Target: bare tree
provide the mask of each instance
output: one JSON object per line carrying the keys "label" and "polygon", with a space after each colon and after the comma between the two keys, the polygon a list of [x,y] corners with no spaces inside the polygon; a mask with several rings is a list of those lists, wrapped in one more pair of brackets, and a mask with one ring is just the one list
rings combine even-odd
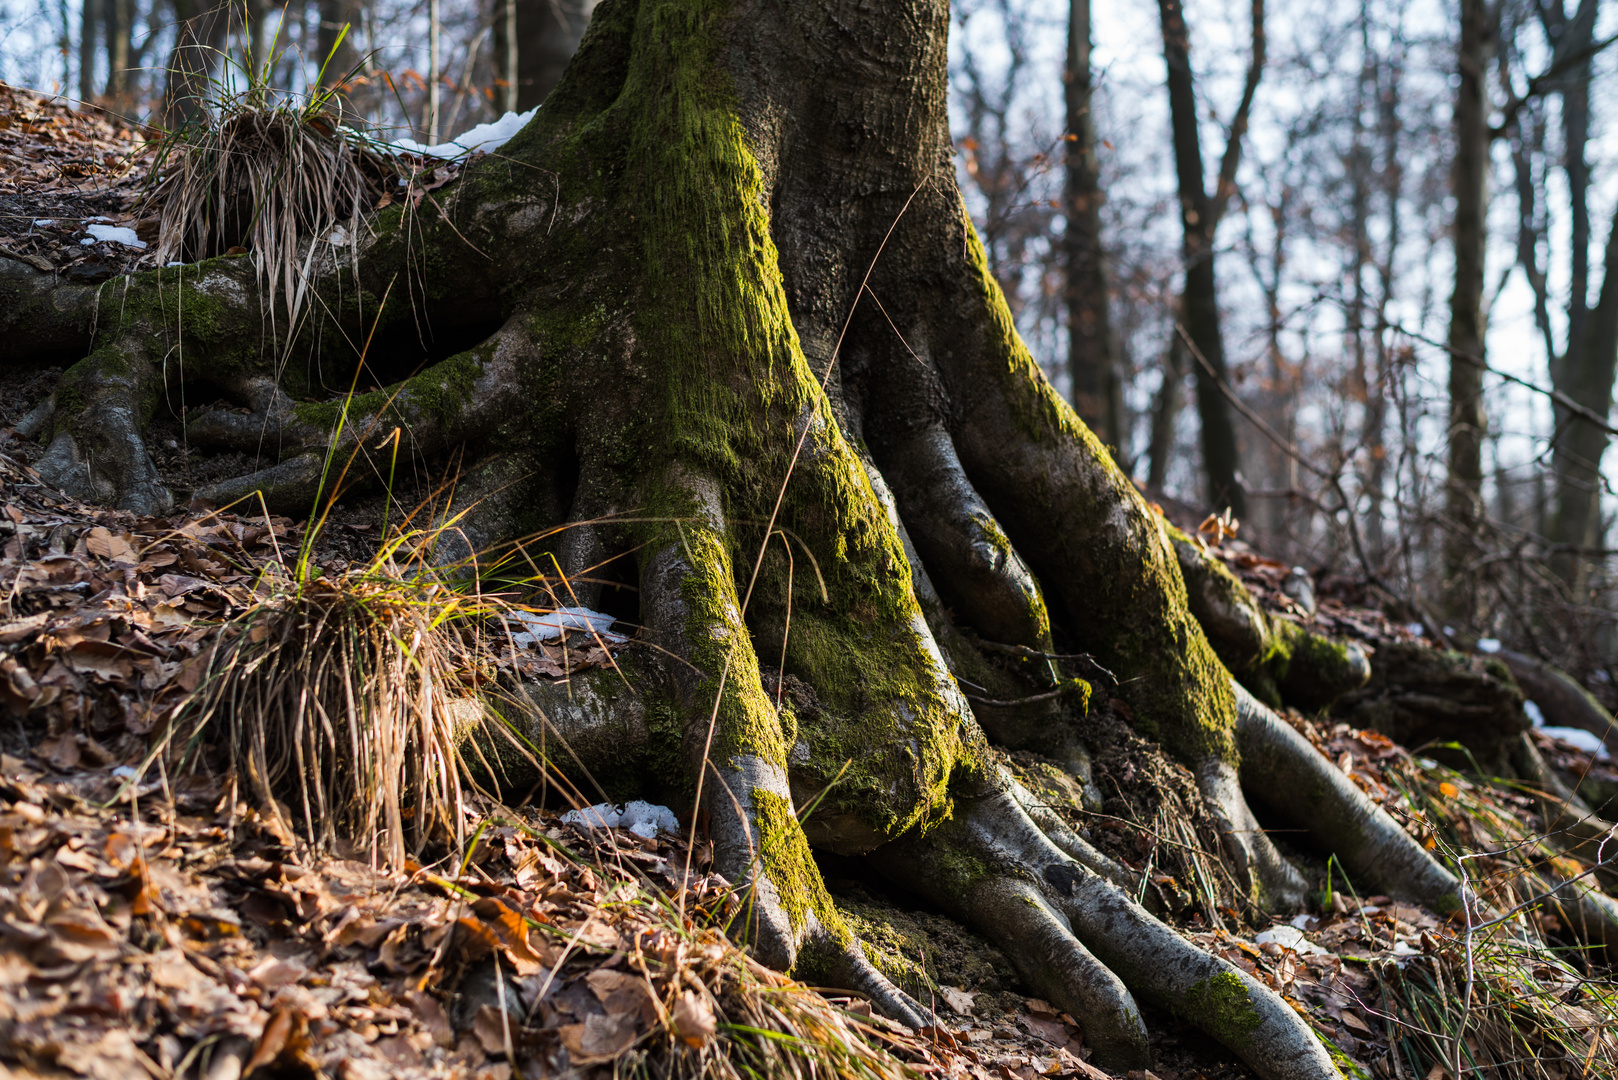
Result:
{"label": "bare tree", "polygon": [[1180,197],[1185,273],[1181,315],[1193,354],[1208,500],[1213,507],[1229,507],[1239,516],[1246,515],[1246,497],[1241,485],[1236,435],[1223,384],[1227,374],[1214,267],[1214,238],[1235,189],[1235,179],[1253,102],[1265,62],[1264,0],[1253,0],[1251,50],[1242,96],[1230,125],[1213,192],[1206,191],[1195,85],[1190,60],[1189,33],[1180,0],[1159,0],[1173,141]]}
{"label": "bare tree", "polygon": [[1070,7],[1065,93],[1067,115],[1065,193],[1066,224],[1063,240],[1071,396],[1076,411],[1120,459],[1127,454],[1128,423],[1123,400],[1123,377],[1119,369],[1118,348],[1110,314],[1111,292],[1106,254],[1101,235],[1101,206],[1105,198],[1100,184],[1092,101],[1093,83],[1091,68],[1091,12],[1089,0],[1072,0]]}
{"label": "bare tree", "polygon": [[1460,35],[1457,65],[1460,79],[1454,112],[1455,143],[1451,167],[1451,185],[1456,204],[1453,221],[1454,285],[1450,303],[1448,469],[1445,504],[1450,526],[1445,536],[1442,593],[1446,614],[1470,622],[1475,596],[1469,572],[1475,552],[1482,505],[1482,440],[1486,427],[1481,360],[1485,355],[1484,273],[1487,240],[1486,223],[1491,135],[1488,116],[1487,75],[1496,43],[1497,11],[1487,0],[1460,0]]}

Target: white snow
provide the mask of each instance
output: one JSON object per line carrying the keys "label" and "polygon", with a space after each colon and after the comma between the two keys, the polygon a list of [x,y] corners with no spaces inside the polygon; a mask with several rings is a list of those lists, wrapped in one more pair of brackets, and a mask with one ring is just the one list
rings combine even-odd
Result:
{"label": "white snow", "polygon": [[344,226],[339,225],[333,229],[327,237],[327,242],[334,246],[347,246],[349,242],[349,234]]}
{"label": "white snow", "polygon": [[50,226],[55,224],[55,219],[34,219],[32,224],[37,227]]}
{"label": "white snow", "polygon": [[1524,702],[1523,708],[1525,713],[1529,718],[1534,728],[1543,728],[1545,725],[1545,719],[1542,712],[1536,702],[1530,700]]}
{"label": "white snow", "polygon": [[612,642],[621,642],[626,640],[622,635],[611,633],[609,629],[614,620],[613,616],[582,607],[565,607],[543,614],[521,611],[514,612],[515,618],[527,628],[527,632],[515,634],[512,638],[514,644],[525,646],[558,638],[564,631],[579,630],[590,632]]}
{"label": "white snow", "polygon": [[505,144],[536,115],[537,107],[521,114],[508,112],[497,120],[475,126],[453,140],[431,146],[407,138],[392,142],[392,147],[405,152],[448,160],[461,157],[475,152],[492,153]]}
{"label": "white snow", "polygon": [[561,817],[564,823],[579,824],[589,828],[623,828],[640,837],[648,839],[655,838],[660,830],[678,833],[679,825],[675,814],[667,807],[636,800],[625,804],[601,803],[579,810],[569,811]]}
{"label": "white snow", "polygon": [[1424,624],[1417,622],[1412,622],[1405,625],[1405,630],[1413,636],[1421,636],[1425,630]]}
{"label": "white snow", "polygon": [[1475,645],[1478,652],[1489,654],[1497,653],[1502,649],[1502,644],[1498,639],[1490,638],[1480,638]]}
{"label": "white snow", "polygon": [[1261,946],[1273,942],[1285,948],[1290,949],[1304,955],[1331,955],[1329,951],[1308,940],[1301,929],[1290,925],[1279,925],[1259,933],[1254,939],[1254,943]]}
{"label": "white snow", "polygon": [[1592,754],[1603,761],[1610,756],[1599,736],[1583,729],[1567,727],[1536,725],[1542,733],[1573,745],[1583,752]]}
{"label": "white snow", "polygon": [[134,230],[130,228],[97,224],[87,224],[86,229],[93,239],[80,240],[81,244],[90,244],[97,241],[118,243],[132,248],[145,249],[148,245],[143,241],[139,240]]}

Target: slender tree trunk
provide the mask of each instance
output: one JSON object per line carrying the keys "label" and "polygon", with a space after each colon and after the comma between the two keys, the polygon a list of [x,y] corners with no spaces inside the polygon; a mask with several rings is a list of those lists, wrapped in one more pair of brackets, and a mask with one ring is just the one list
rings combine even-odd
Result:
{"label": "slender tree trunk", "polygon": [[210,74],[223,46],[228,20],[228,8],[215,0],[174,0],[176,40],[168,62],[164,100],[165,121],[171,128],[199,118],[204,112]]}
{"label": "slender tree trunk", "polygon": [[131,44],[133,15],[133,0],[104,0],[105,38],[108,73],[106,92],[112,108],[119,113],[125,113],[129,106]]}
{"label": "slender tree trunk", "polygon": [[[1575,65],[1558,85],[1563,129],[1563,165],[1570,207],[1570,248],[1566,346],[1560,355],[1551,352],[1550,374],[1553,386],[1581,404],[1606,415],[1612,377],[1606,328],[1601,324],[1614,271],[1611,238],[1608,243],[1602,296],[1594,313],[1588,308],[1591,176],[1586,154],[1590,131],[1590,87],[1593,66],[1589,59]],[[1558,436],[1552,455],[1554,506],[1547,523],[1550,541],[1569,549],[1589,546],[1595,541],[1600,517],[1599,459],[1606,443],[1606,436],[1558,405],[1554,414]],[[1570,20],[1559,3],[1543,10],[1542,22],[1554,45],[1553,59],[1579,54],[1593,46],[1599,0],[1583,0]],[[1589,562],[1569,550],[1554,555],[1551,565],[1563,579],[1577,587]]]}
{"label": "slender tree trunk", "polygon": [[1486,82],[1494,41],[1494,13],[1487,0],[1461,0],[1461,27],[1458,60],[1460,83],[1454,113],[1456,146],[1451,168],[1451,185],[1456,204],[1453,232],[1455,275],[1450,307],[1449,442],[1446,505],[1448,524],[1444,545],[1442,593],[1445,611],[1452,618],[1465,621],[1471,617],[1475,597],[1469,567],[1475,554],[1481,515],[1482,462],[1481,447],[1486,425],[1483,398],[1483,372],[1476,362],[1485,356],[1484,287],[1490,136]]}
{"label": "slender tree trunk", "polygon": [[517,8],[514,0],[494,0],[491,22],[494,38],[494,56],[493,65],[497,73],[503,111],[514,112],[518,107],[519,52],[517,26]]}
{"label": "slender tree trunk", "polygon": [[508,4],[514,3],[514,39],[516,51],[515,111],[526,111],[543,102],[558,82],[578,47],[594,6],[593,0],[507,0]]}
{"label": "slender tree trunk", "polygon": [[440,0],[429,0],[429,59],[427,119],[426,129],[428,145],[435,145],[439,142],[441,69],[440,64],[440,35],[441,31]]}
{"label": "slender tree trunk", "polygon": [[102,6],[101,0],[81,0],[80,32],[78,46],[78,96],[81,102],[90,102],[95,97],[95,84],[94,80],[99,24],[98,15]]}
{"label": "slender tree trunk", "polygon": [[324,65],[322,85],[328,88],[340,86],[353,72],[359,59],[355,41],[364,0],[318,0],[319,26],[317,37],[318,56],[314,58],[317,66]]}
{"label": "slender tree trunk", "polygon": [[1366,440],[1371,460],[1367,485],[1366,541],[1371,559],[1379,565],[1385,560],[1387,549],[1383,520],[1383,505],[1388,473],[1387,416],[1388,397],[1393,391],[1393,353],[1388,314],[1394,288],[1396,261],[1401,239],[1403,180],[1399,102],[1402,66],[1397,58],[1388,62],[1386,86],[1379,83],[1379,125],[1382,142],[1382,195],[1385,205],[1386,243],[1377,267],[1378,287],[1374,336],[1376,361],[1375,383],[1367,401]]}
{"label": "slender tree trunk", "polygon": [[[1154,404],[1148,452],[1149,456],[1148,487],[1159,492],[1166,483],[1168,465],[1173,452],[1175,426],[1180,407],[1187,357],[1183,341],[1177,329],[1171,329],[1168,349],[1164,359],[1162,382]],[[1180,320],[1176,305],[1176,323]]]}
{"label": "slender tree trunk", "polygon": [[1255,0],[1252,6],[1253,46],[1243,97],[1234,117],[1212,197],[1206,191],[1195,86],[1190,61],[1189,34],[1180,0],[1159,0],[1183,234],[1182,255],[1185,266],[1181,316],[1192,347],[1190,361],[1195,371],[1207,498],[1212,509],[1230,508],[1238,517],[1246,515],[1232,411],[1220,383],[1228,384],[1215,275],[1214,244],[1217,227],[1232,192],[1248,116],[1264,62],[1263,1]]}
{"label": "slender tree trunk", "polygon": [[1121,460],[1128,451],[1128,425],[1123,403],[1123,380],[1110,315],[1110,281],[1101,232],[1100,210],[1105,198],[1100,186],[1092,101],[1090,0],[1071,0],[1070,9],[1066,87],[1067,126],[1065,259],[1071,393],[1075,410]]}
{"label": "slender tree trunk", "polygon": [[[1606,432],[1580,416],[1569,414],[1566,427],[1554,450],[1552,463],[1555,476],[1555,511],[1550,525],[1552,539],[1571,548],[1599,546],[1601,478],[1600,464],[1609,439]],[[1618,364],[1618,212],[1614,214],[1605,253],[1603,285],[1597,304],[1584,323],[1584,334],[1577,353],[1579,363],[1568,367],[1568,393],[1576,402],[1600,416],[1607,416],[1611,407],[1615,368]],[[1551,562],[1562,578],[1577,587],[1584,578],[1589,560],[1573,550],[1560,553]]]}

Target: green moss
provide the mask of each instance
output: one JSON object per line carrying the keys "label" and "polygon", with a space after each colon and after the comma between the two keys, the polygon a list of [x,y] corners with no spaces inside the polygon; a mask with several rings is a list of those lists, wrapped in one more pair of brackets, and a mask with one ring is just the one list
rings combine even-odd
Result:
{"label": "green moss", "polygon": [[978,884],[993,875],[993,868],[987,863],[973,855],[968,844],[943,844],[937,857],[936,870],[944,892],[949,895],[965,897]]}
{"label": "green moss", "polygon": [[771,792],[756,789],[752,794],[759,829],[763,872],[777,890],[784,910],[795,932],[805,926],[811,913],[839,944],[845,946],[853,940],[853,935],[833,903],[811,854],[790,802]]}
{"label": "green moss", "polygon": [[1305,710],[1324,708],[1341,695],[1364,684],[1370,672],[1363,655],[1352,651],[1349,645],[1312,632],[1286,619],[1276,618],[1271,620],[1275,644],[1269,666],[1287,702]]}
{"label": "green moss", "polygon": [[1251,1002],[1246,984],[1235,972],[1227,971],[1195,983],[1187,993],[1179,1011],[1201,1029],[1228,1046],[1237,1047],[1245,1046],[1251,1040],[1252,1032],[1262,1025],[1262,1017]]}
{"label": "green moss", "polygon": [[349,423],[384,413],[389,422],[407,426],[428,418],[435,420],[452,437],[462,409],[472,400],[476,381],[483,371],[483,357],[492,346],[482,346],[477,349],[455,355],[431,367],[400,385],[319,403],[300,402],[294,405],[294,414],[299,424],[324,432],[332,431],[345,410]]}

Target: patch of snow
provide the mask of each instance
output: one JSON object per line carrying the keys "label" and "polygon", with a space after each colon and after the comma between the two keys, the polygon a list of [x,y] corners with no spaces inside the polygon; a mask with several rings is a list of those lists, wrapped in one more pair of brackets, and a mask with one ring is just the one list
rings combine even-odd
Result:
{"label": "patch of snow", "polygon": [[1579,728],[1552,726],[1544,726],[1536,724],[1541,733],[1558,739],[1573,745],[1583,752],[1592,754],[1600,759],[1607,759],[1609,755],[1600,737],[1588,731]]}
{"label": "patch of snow", "polygon": [[1454,628],[1450,626],[1443,627],[1443,634],[1452,637],[1455,633]]}
{"label": "patch of snow", "polygon": [[97,240],[93,237],[86,237],[79,241],[81,245],[86,246],[93,245]]}
{"label": "patch of snow", "polygon": [[1405,625],[1405,630],[1413,636],[1421,636],[1425,628],[1423,624],[1419,622],[1412,622]]}
{"label": "patch of snow", "polygon": [[93,243],[97,241],[114,242],[137,249],[145,249],[148,245],[143,241],[139,240],[134,230],[130,228],[88,223],[86,230],[94,238],[90,240],[81,240],[81,244]]}
{"label": "patch of snow", "polygon": [[1312,923],[1316,921],[1315,917],[1307,913],[1302,913],[1291,919],[1289,925],[1301,931],[1306,931],[1310,929]]}
{"label": "patch of snow", "polygon": [[626,637],[610,632],[609,628],[614,620],[613,616],[582,607],[566,607],[542,614],[521,611],[515,612],[515,618],[527,628],[527,632],[515,634],[512,639],[516,645],[531,645],[538,641],[548,641],[558,638],[566,630],[580,630],[593,633],[610,642],[623,642]]}
{"label": "patch of snow", "polygon": [[164,265],[167,267],[173,267],[186,265],[182,260],[171,260]]}
{"label": "patch of snow", "polygon": [[521,114],[508,112],[496,120],[476,126],[452,140],[432,146],[409,139],[398,140],[390,144],[396,149],[409,153],[448,160],[468,155],[475,152],[492,153],[505,144],[535,116],[538,106]]}
{"label": "patch of snow", "polygon": [[111,775],[116,778],[126,780],[132,780],[137,778],[139,774],[133,767],[126,765],[116,767],[112,770]]}
{"label": "patch of snow", "polygon": [[1480,638],[1475,645],[1478,652],[1490,654],[1500,652],[1502,645],[1498,639],[1490,638]]}
{"label": "patch of snow", "polygon": [[1545,725],[1545,718],[1540,708],[1536,702],[1530,700],[1524,702],[1523,709],[1535,728],[1543,728]]}
{"label": "patch of snow", "polygon": [[1259,933],[1254,939],[1254,943],[1261,946],[1273,942],[1284,948],[1290,949],[1304,955],[1332,955],[1329,951],[1308,940],[1301,929],[1290,925],[1279,925]]}
{"label": "patch of snow", "polygon": [[55,219],[34,219],[32,224],[37,227],[50,226],[56,224]]}
{"label": "patch of snow", "polygon": [[1396,939],[1392,953],[1396,957],[1410,957],[1422,955],[1421,950],[1415,948],[1402,939]]}
{"label": "patch of snow", "polygon": [[331,245],[340,247],[347,246],[349,242],[349,235],[345,227],[340,225],[333,229],[326,239]]}
{"label": "patch of snow", "polygon": [[564,823],[579,824],[589,828],[623,828],[637,836],[647,839],[655,838],[660,830],[678,833],[679,825],[675,814],[667,807],[636,800],[625,804],[601,803],[579,810],[569,811],[561,817]]}

